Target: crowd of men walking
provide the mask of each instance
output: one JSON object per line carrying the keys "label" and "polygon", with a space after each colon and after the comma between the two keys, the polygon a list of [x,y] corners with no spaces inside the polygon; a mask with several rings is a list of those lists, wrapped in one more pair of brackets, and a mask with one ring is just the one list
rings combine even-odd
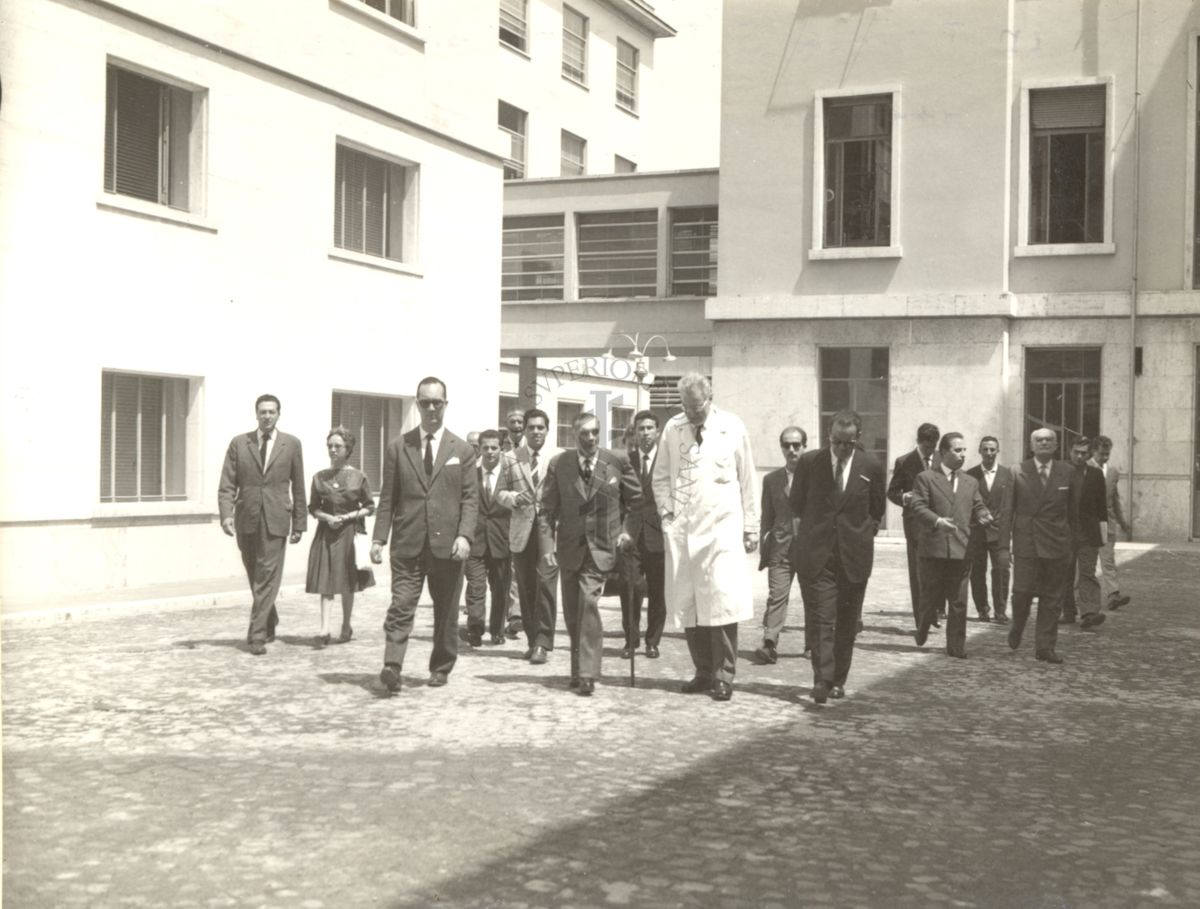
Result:
{"label": "crowd of men walking", "polygon": [[799,583],[805,618],[803,650],[811,659],[815,703],[844,696],[874,557],[874,542],[889,499],[903,509],[915,641],[921,646],[944,620],[946,654],[964,659],[968,588],[980,619],[1009,624],[1008,645],[1018,649],[1036,598],[1035,656],[1048,663],[1063,662],[1056,649],[1058,624],[1078,621],[1082,630],[1094,631],[1103,623],[1102,600],[1113,610],[1129,602],[1119,589],[1113,548],[1117,524],[1128,534],[1108,438],[1078,439],[1070,447],[1070,462],[1057,460],[1058,435],[1045,427],[1031,434],[1032,457],[1013,467],[1000,464],[998,439],[986,435],[977,445],[981,463],[964,471],[969,446],[963,435],[922,423],[914,450],[897,459],[889,485],[883,465],[861,446],[862,421],[852,410],[833,415],[823,447],[809,451],[806,431],[790,425],[779,436],[784,465],[763,478],[760,500],[749,438],[739,417],[715,405],[709,379],[690,373],[678,382],[682,411],[662,424],[649,409],[636,413],[623,452],[600,447],[601,420],[586,412],[572,422],[575,446],[548,457],[549,416],[537,408],[510,414],[505,430],[488,429],[461,439],[444,427],[447,385],[436,377],[424,378],[416,391],[421,424],[388,444],[377,508],[363,474],[347,464],[356,439],[342,426],[326,436],[331,467],[316,474],[306,499],[300,441],[276,429],[281,404],[269,394],[256,401],[257,430],[232,439],[218,491],[222,528],[237,539],[254,599],[247,638],[251,654],[262,655],[273,638],[286,541],[299,542],[310,513],[319,523],[310,552],[307,589],[321,596],[321,645],[332,643],[333,598],[342,596],[341,642],[350,640],[354,593],[375,581],[355,560],[353,539],[374,511],[369,559],[379,565],[388,546],[392,595],[384,624],[383,689],[398,692],[419,596],[427,584],[434,604],[429,686],[446,685],[459,649],[459,602],[465,578],[468,645],[501,645],[523,633],[530,665],[546,665],[555,647],[559,589],[569,642],[571,689],[590,697],[601,674],[602,626],[598,600],[615,581],[621,596],[625,660],[641,645],[641,605],[646,602],[645,656],[657,659],[668,614],[683,629],[696,674],[681,690],[729,700],[736,671],[738,625],[754,616],[748,555],[758,549],[769,587],[757,662],[776,663],[794,578]]}

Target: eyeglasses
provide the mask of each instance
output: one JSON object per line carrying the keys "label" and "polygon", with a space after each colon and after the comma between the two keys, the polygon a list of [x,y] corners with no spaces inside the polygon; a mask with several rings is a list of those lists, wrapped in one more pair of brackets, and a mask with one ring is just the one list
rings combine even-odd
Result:
{"label": "eyeglasses", "polygon": [[446,402],[445,400],[430,399],[419,399],[417,403],[423,409],[440,410],[445,406]]}
{"label": "eyeglasses", "polygon": [[340,443],[327,443],[327,449],[332,451],[337,450],[344,450],[346,446]]}
{"label": "eyeglasses", "polygon": [[798,442],[785,442],[781,443],[781,447],[787,449],[799,450],[804,448],[804,443]]}

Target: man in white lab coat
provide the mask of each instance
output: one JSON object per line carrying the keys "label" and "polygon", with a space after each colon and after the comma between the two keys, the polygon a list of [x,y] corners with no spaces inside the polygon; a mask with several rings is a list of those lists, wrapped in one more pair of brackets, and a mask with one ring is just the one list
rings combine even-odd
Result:
{"label": "man in white lab coat", "polygon": [[752,453],[744,425],[738,417],[713,406],[711,381],[696,372],[681,377],[678,386],[684,411],[668,420],[662,433],[652,483],[666,542],[666,602],[677,626],[683,625],[696,674],[682,689],[686,694],[710,691],[716,700],[730,700],[737,655],[737,623],[753,617],[752,578],[746,554],[756,550],[758,542],[758,493]]}

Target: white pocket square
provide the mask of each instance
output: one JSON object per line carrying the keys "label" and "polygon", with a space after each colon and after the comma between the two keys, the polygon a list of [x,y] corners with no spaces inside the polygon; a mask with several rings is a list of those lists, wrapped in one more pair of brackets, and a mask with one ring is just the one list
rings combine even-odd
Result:
{"label": "white pocket square", "polygon": [[459,458],[456,456],[452,456],[445,462],[445,466],[450,466],[455,465],[461,463]]}
{"label": "white pocket square", "polygon": [[860,479],[868,483],[870,483],[870,479],[866,476],[860,474]]}
{"label": "white pocket square", "polygon": [[611,485],[615,485],[618,481],[617,477],[613,476],[608,479],[608,483]]}
{"label": "white pocket square", "polygon": [[1061,486],[1056,488],[1061,491],[1064,490],[1068,490],[1070,486]]}

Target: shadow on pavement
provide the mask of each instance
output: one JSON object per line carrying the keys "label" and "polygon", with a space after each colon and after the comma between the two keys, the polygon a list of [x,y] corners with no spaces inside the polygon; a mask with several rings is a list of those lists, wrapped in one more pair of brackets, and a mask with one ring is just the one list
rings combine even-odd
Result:
{"label": "shadow on pavement", "polygon": [[218,638],[216,639],[192,639],[172,642],[173,647],[188,649],[196,649],[202,647],[227,647],[247,651],[249,646],[244,638]]}

